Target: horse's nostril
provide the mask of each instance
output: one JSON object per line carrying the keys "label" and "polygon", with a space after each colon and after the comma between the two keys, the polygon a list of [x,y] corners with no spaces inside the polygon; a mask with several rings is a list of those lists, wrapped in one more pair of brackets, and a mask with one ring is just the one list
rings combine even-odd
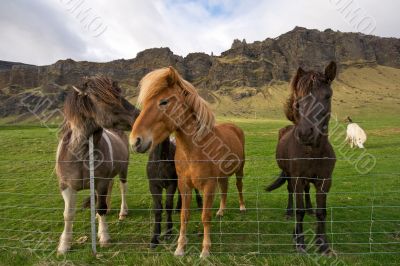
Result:
{"label": "horse's nostril", "polygon": [[136,148],[137,147],[141,144],[141,138],[139,137],[137,137],[135,144]]}

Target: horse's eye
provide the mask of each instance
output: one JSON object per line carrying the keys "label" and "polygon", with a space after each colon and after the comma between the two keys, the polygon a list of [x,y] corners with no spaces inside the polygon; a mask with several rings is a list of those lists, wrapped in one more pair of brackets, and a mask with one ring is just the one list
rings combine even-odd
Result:
{"label": "horse's eye", "polygon": [[162,106],[164,106],[168,104],[168,100],[167,99],[164,99],[160,100],[160,101],[159,105]]}

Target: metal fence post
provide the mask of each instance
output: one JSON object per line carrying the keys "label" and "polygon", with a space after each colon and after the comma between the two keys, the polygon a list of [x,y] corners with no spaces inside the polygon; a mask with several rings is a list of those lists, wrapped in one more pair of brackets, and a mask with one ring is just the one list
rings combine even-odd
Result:
{"label": "metal fence post", "polygon": [[96,255],[97,251],[96,250],[96,219],[95,198],[95,194],[94,173],[94,149],[93,140],[93,136],[92,134],[89,138],[89,162],[90,184],[90,203],[91,225],[91,244],[93,255]]}

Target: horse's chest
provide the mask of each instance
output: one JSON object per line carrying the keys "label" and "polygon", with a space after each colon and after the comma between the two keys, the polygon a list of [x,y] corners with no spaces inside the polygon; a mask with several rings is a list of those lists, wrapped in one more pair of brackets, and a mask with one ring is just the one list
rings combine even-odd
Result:
{"label": "horse's chest", "polygon": [[213,167],[210,167],[209,162],[193,160],[191,161],[176,162],[176,167],[178,178],[180,182],[184,182],[186,184],[190,187],[194,187],[200,189],[201,189],[208,180],[216,175],[212,171]]}

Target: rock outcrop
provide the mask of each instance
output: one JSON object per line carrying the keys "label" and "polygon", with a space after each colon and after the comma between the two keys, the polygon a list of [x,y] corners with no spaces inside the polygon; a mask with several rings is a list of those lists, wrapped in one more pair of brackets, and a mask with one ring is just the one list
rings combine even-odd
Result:
{"label": "rock outcrop", "polygon": [[[62,89],[65,85],[78,83],[83,76],[104,74],[134,88],[145,74],[156,68],[172,65],[188,80],[196,85],[199,89],[216,91],[227,88],[258,88],[279,80],[288,81],[298,66],[320,69],[330,61],[335,60],[342,68],[356,64],[361,65],[380,65],[400,68],[400,39],[392,38],[385,38],[357,33],[344,33],[328,29],[324,32],[298,27],[274,39],[269,38],[249,44],[244,40],[234,40],[230,49],[224,52],[219,56],[208,55],[204,53],[191,53],[184,57],[175,54],[168,48],[158,48],[148,49],[138,53],[136,57],[128,60],[122,59],[104,63],[97,63],[84,61],[78,62],[71,59],[60,60],[51,65],[43,66],[25,65],[27,64],[0,61],[0,117],[14,114],[11,107],[4,107],[8,102],[9,98],[23,93],[28,89],[39,88],[44,93],[57,93],[58,88],[60,95],[54,98],[62,100]],[[239,93],[236,97],[248,97]]]}

